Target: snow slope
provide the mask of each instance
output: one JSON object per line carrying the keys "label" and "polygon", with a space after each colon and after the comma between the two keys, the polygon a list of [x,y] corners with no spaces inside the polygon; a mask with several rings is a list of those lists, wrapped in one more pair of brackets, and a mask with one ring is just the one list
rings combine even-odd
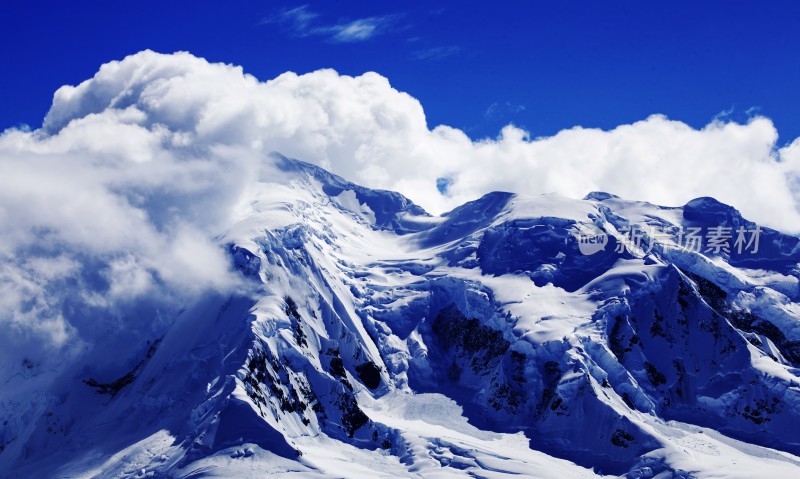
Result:
{"label": "snow slope", "polygon": [[[6,372],[0,399],[0,469],[3,477],[526,477],[791,478],[800,476],[800,248],[797,238],[763,228],[758,252],[688,251],[677,247],[688,228],[755,227],[731,208],[707,197],[670,209],[595,192],[584,199],[493,193],[435,218],[397,193],[361,188],[312,165],[276,155],[263,166],[258,186],[244,194],[235,223],[218,238],[245,284],[236,295],[211,295],[185,308],[158,335],[132,331],[128,349],[98,346],[75,364],[44,372],[25,364]],[[605,238],[605,249],[583,255],[580,242],[588,230]],[[637,242],[625,232],[632,229],[644,232]]]}

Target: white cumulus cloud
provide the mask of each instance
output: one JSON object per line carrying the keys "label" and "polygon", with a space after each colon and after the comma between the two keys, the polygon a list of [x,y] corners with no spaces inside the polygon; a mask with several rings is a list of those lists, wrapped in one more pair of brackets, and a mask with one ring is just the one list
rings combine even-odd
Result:
{"label": "white cumulus cloud", "polygon": [[[557,192],[575,198],[597,189],[634,199],[676,206],[698,196],[713,196],[740,209],[748,219],[791,232],[800,230],[798,207],[800,179],[800,139],[785,147],[777,145],[777,133],[770,119],[757,116],[745,124],[716,120],[700,129],[657,115],[607,131],[576,127],[546,138],[530,138],[526,132],[509,124],[494,139],[472,140],[460,130],[443,125],[430,129],[421,104],[374,72],[351,78],[326,69],[303,75],[290,73],[262,82],[231,65],[209,63],[186,53],[167,55],[146,51],[102,66],[95,76],[79,85],[60,87],[40,130],[12,129],[0,135],[0,325],[7,332],[0,341],[0,349],[28,351],[37,343],[55,350],[71,351],[98,338],[146,310],[155,315],[175,298],[228,287],[233,284],[223,252],[211,239],[231,222],[231,211],[271,151],[316,163],[364,186],[397,190],[435,214],[494,190],[533,193]],[[151,328],[145,319],[136,327]],[[444,196],[436,186],[448,185]]]}

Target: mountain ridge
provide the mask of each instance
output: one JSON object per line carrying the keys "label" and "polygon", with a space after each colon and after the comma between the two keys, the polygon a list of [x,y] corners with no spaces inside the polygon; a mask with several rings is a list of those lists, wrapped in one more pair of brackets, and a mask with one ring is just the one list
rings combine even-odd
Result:
{"label": "mountain ridge", "polygon": [[[266,473],[287,477],[367,477],[374,470],[391,477],[499,477],[509,473],[540,477],[594,477],[605,474],[633,477],[703,477],[713,470],[724,477],[745,477],[760,469],[785,478],[800,470],[800,434],[790,426],[800,415],[800,250],[797,238],[761,227],[760,253],[737,252],[733,243],[736,227],[755,228],[733,208],[702,197],[679,207],[661,207],[596,192],[579,201],[555,195],[528,196],[496,191],[435,218],[398,193],[360,187],[309,163],[274,155],[259,176],[259,184],[237,213],[238,221],[218,237],[244,286],[233,294],[209,295],[185,309],[157,335],[136,337],[139,353],[98,364],[64,370],[27,409],[8,399],[0,403],[8,425],[1,436],[0,464],[9,477],[248,477]],[[732,227],[728,251],[683,251],[677,234],[699,225],[703,230]],[[587,253],[580,242],[593,235],[606,242],[603,249]]]}

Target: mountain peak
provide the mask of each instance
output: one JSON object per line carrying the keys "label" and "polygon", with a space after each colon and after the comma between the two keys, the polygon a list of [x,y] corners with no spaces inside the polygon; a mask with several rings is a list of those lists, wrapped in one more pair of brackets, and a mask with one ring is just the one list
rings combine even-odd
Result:
{"label": "mountain peak", "polygon": [[583,199],[585,200],[604,201],[610,199],[619,199],[619,196],[612,194],[600,191],[593,191],[586,195]]}
{"label": "mountain peak", "polygon": [[377,472],[390,478],[449,472],[458,475],[532,474],[536,477],[682,477],[723,467],[707,461],[708,451],[723,451],[744,468],[723,466],[728,478],[766,471],[779,478],[796,468],[800,432],[786,426],[800,417],[798,252],[797,239],[766,229],[758,253],[714,251],[707,238],[695,250],[684,246],[679,231],[701,222],[706,229],[720,222],[750,225],[733,209],[710,198],[698,198],[682,208],[661,207],[596,192],[579,201],[555,195],[528,196],[496,191],[435,218],[398,193],[361,187],[314,165],[277,155],[242,204],[238,223],[219,239],[241,280],[240,288],[229,293],[205,296],[188,305],[159,331],[130,330],[126,340],[149,345],[128,353],[100,346],[76,366],[52,374],[57,379],[0,402],[7,424],[0,433],[0,465],[14,476],[194,477],[209,473],[252,478],[265,472],[313,477],[366,477]]}

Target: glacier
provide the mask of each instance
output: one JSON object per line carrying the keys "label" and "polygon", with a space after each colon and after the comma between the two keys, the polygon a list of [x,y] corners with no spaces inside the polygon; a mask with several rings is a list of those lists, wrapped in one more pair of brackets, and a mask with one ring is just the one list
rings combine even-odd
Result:
{"label": "glacier", "polygon": [[[800,477],[800,238],[761,227],[758,251],[688,251],[678,247],[680,230],[755,227],[736,210],[711,198],[699,198],[679,207],[664,207],[597,192],[579,200],[553,194],[532,196],[495,192],[435,217],[398,193],[363,188],[314,165],[275,154],[265,164],[232,225],[216,239],[243,283],[234,294],[210,294],[184,307],[158,331],[132,329],[124,347],[98,344],[75,363],[44,371],[27,361],[3,369],[0,402],[0,470],[2,477],[248,477],[695,478]],[[603,248],[586,255],[579,242],[587,230],[603,236]],[[633,243],[625,231],[644,231],[644,243]]]}

